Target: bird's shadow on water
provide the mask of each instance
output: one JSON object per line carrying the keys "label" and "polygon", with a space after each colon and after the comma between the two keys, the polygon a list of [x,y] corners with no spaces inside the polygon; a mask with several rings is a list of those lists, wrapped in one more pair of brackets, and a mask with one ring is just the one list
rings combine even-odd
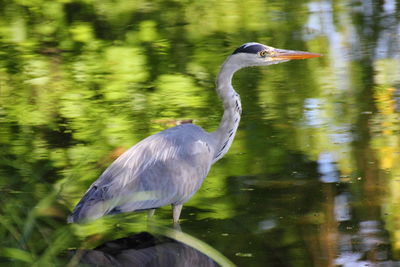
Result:
{"label": "bird's shadow on water", "polygon": [[148,226],[148,231],[132,234],[125,237],[105,242],[97,246],[93,249],[77,249],[72,252],[71,260],[68,266],[152,266],[234,266],[234,264],[216,250],[205,243],[181,231],[180,227],[169,228],[157,226],[153,224]]}
{"label": "bird's shadow on water", "polygon": [[91,250],[77,250],[76,254],[80,263],[87,264],[90,266],[220,266],[211,258],[190,246],[165,236],[153,235],[147,232],[140,233],[131,235],[127,237],[107,242]]}

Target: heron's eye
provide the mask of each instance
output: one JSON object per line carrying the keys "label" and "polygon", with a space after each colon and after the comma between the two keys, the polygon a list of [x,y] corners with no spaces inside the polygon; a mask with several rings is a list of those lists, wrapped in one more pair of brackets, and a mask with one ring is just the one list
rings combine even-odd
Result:
{"label": "heron's eye", "polygon": [[264,51],[260,51],[259,54],[261,57],[266,57],[268,53],[266,50],[262,50]]}

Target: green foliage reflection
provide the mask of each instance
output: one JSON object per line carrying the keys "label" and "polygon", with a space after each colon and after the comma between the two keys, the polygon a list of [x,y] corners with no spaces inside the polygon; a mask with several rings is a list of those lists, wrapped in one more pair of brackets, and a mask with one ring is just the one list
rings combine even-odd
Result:
{"label": "green foliage reflection", "polygon": [[[390,19],[390,25],[398,25],[398,16],[383,15],[382,1],[371,4],[372,16],[345,1],[334,1],[327,12],[319,1],[216,1],[173,1],[11,0],[1,1],[0,20],[0,236],[0,263],[20,265],[66,265],[65,249],[81,246],[89,236],[108,237],[133,221],[146,225],[144,214],[128,214],[101,220],[86,226],[70,226],[64,221],[70,210],[94,179],[123,151],[143,138],[173,125],[180,119],[191,119],[208,130],[215,130],[223,108],[213,90],[215,76],[220,65],[236,46],[249,41],[258,41],[278,47],[319,52],[326,56],[320,59],[282,64],[266,69],[249,69],[241,71],[235,76],[234,85],[242,97],[244,113],[237,137],[228,155],[214,166],[204,185],[184,210],[183,228],[221,250],[239,266],[265,266],[266,262],[281,262],[293,266],[328,266],[335,253],[320,255],[321,251],[335,252],[332,240],[325,240],[323,236],[336,236],[339,231],[333,214],[334,196],[344,189],[353,196],[351,204],[356,212],[350,223],[368,220],[384,220],[392,241],[393,254],[399,256],[400,247],[397,208],[399,202],[398,161],[398,111],[396,107],[399,67],[397,57],[375,55],[383,46],[396,55],[390,48],[395,37],[380,43],[379,36],[397,36],[397,32],[382,32],[387,28],[372,25],[389,25],[382,19]],[[318,168],[321,155],[333,155],[337,183],[323,183]],[[161,221],[169,226],[170,211],[167,207],[157,213]],[[130,230],[141,231],[133,225]],[[383,209],[388,215],[382,219]]]}

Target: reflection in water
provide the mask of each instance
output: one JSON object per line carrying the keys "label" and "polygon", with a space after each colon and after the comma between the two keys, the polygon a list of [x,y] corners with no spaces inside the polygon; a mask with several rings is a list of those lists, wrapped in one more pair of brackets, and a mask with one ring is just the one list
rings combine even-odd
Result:
{"label": "reflection in water", "polygon": [[[213,80],[222,60],[237,45],[251,40],[294,49],[299,48],[322,53],[324,58],[299,63],[291,62],[267,69],[245,70],[238,73],[233,82],[242,97],[244,110],[242,123],[230,153],[211,171],[203,186],[184,210],[182,228],[193,236],[200,238],[220,251],[239,266],[297,267],[347,265],[398,266],[400,257],[400,48],[400,1],[396,0],[289,0],[275,1],[253,0],[247,5],[242,0],[178,1],[81,1],[10,0],[1,2],[0,31],[0,208],[0,265],[64,266],[60,256],[68,247],[81,247],[88,236],[110,235],[109,240],[125,236],[120,227],[128,222],[144,222],[143,214],[112,218],[109,225],[99,222],[85,231],[65,224],[65,219],[73,204],[84,192],[87,187],[120,153],[147,136],[175,125],[178,120],[189,118],[209,131],[216,129],[222,111],[213,90]],[[170,223],[170,209],[161,209],[156,218]]]}
{"label": "reflection in water", "polygon": [[[326,254],[332,256],[324,263],[330,266],[358,267],[359,266],[400,266],[400,261],[393,260],[392,249],[388,233],[385,229],[382,221],[376,220],[362,220],[358,221],[353,218],[361,215],[356,213],[361,207],[357,207],[353,204],[355,201],[352,195],[348,192],[349,188],[347,184],[339,183],[327,185],[324,192],[327,199],[327,203],[326,216],[327,220],[320,235],[325,235],[326,246],[331,253]],[[372,214],[374,210],[380,208],[373,202],[364,216],[373,218]],[[330,196],[335,195],[333,199]],[[332,204],[332,208],[328,207]],[[314,259],[318,262],[322,261]]]}
{"label": "reflection in water", "polygon": [[156,266],[166,266],[170,267],[177,266],[205,266],[203,267],[220,266],[214,260],[192,247],[164,236],[155,236],[146,232],[142,233],[111,241],[105,243],[92,250],[78,250],[76,254],[80,262],[92,266],[141,266],[145,267]]}
{"label": "reflection in water", "polygon": [[[309,226],[303,226],[308,248],[313,252],[313,266],[335,266],[354,267],[377,266],[400,266],[400,261],[396,260],[393,255],[393,246],[388,232],[385,228],[384,222],[379,220],[359,220],[358,217],[372,217],[370,211],[363,210],[363,207],[358,207],[354,205],[354,197],[347,190],[349,189],[346,184],[339,183],[335,184],[327,184],[324,188],[325,208],[322,221],[318,231],[313,233]],[[377,207],[372,206],[368,208],[373,212]],[[365,214],[359,214],[360,211]]]}
{"label": "reflection in water", "polygon": [[349,203],[350,199],[349,200],[350,194],[346,193],[341,193],[336,196],[335,195],[334,206],[335,217],[338,222],[347,221],[351,219],[351,216]]}
{"label": "reflection in water", "polygon": [[391,249],[389,240],[386,232],[382,228],[380,221],[361,221],[358,226],[358,230],[353,234],[342,232],[338,238],[338,254],[334,264],[347,267],[370,266],[400,266],[400,261],[391,261]]}
{"label": "reflection in water", "polygon": [[323,152],[319,154],[318,165],[318,170],[320,174],[320,178],[321,182],[325,183],[329,183],[338,182],[338,178],[336,166],[335,166],[333,157],[332,153],[327,152]]}

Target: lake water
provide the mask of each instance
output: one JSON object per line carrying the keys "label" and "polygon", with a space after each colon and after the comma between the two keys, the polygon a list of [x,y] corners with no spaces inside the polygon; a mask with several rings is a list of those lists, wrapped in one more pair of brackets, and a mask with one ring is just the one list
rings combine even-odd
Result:
{"label": "lake water", "polygon": [[[200,190],[183,208],[180,225],[189,246],[200,248],[191,238],[204,242],[238,266],[400,266],[400,49],[400,2],[392,0],[284,1],[216,1],[143,1],[76,1],[13,0],[0,2],[0,264],[6,266],[75,266],[78,261],[71,253],[78,248],[91,249],[105,242],[151,230],[144,213],[121,214],[107,217],[86,225],[68,225],[66,218],[88,187],[118,155],[145,137],[173,126],[181,120],[191,120],[209,131],[216,130],[222,113],[222,106],[214,91],[215,78],[224,59],[243,43],[254,41],[280,48],[321,53],[323,57],[241,70],[235,75],[233,83],[242,100],[243,114],[237,135],[228,154],[214,165]],[[155,223],[167,228],[172,227],[170,206],[156,210]]]}

